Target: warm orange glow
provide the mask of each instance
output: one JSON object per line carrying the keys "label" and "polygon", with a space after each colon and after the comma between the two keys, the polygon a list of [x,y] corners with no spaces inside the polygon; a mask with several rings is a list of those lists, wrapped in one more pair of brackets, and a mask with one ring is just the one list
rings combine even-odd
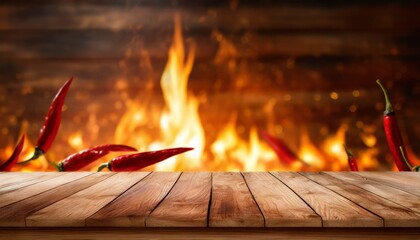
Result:
{"label": "warm orange glow", "polygon": [[69,145],[75,149],[75,150],[79,151],[83,149],[83,141],[82,134],[79,132],[75,132],[69,136],[68,141]]}
{"label": "warm orange glow", "polygon": [[333,171],[337,171],[341,169],[346,168],[348,164],[348,159],[346,154],[343,150],[343,144],[345,144],[345,135],[347,130],[347,126],[348,125],[344,124],[339,127],[339,128],[336,134],[326,139],[322,145],[322,148],[325,153],[334,161],[330,163],[330,164]]}
{"label": "warm orange glow", "polygon": [[301,146],[298,155],[303,161],[314,168],[314,170],[320,169],[324,169],[325,167],[325,162],[324,157],[311,141],[309,135],[306,131],[304,131],[301,136],[300,144]]}
{"label": "warm orange glow", "polygon": [[[193,68],[196,48],[191,43],[188,53],[184,48],[181,27],[180,18],[176,16],[174,34],[172,44],[169,49],[167,62],[161,77],[160,85],[164,101],[156,102],[146,97],[142,98],[143,92],[137,98],[131,99],[127,91],[129,87],[128,80],[120,78],[115,80],[115,89],[121,93],[119,101],[115,103],[115,108],[125,110],[115,129],[115,136],[112,143],[131,145],[141,151],[148,151],[176,147],[192,147],[196,150],[171,158],[148,168],[144,170],[175,171],[273,171],[277,170],[294,171],[311,170],[315,171],[324,170],[348,170],[347,156],[343,148],[348,124],[342,124],[334,134],[328,134],[328,128],[324,127],[322,133],[324,137],[317,143],[313,142],[308,131],[304,130],[300,136],[293,136],[299,149],[296,153],[300,159],[286,167],[277,157],[274,151],[260,138],[256,125],[238,132],[237,118],[235,114],[226,124],[220,126],[214,135],[214,139],[208,139],[201,121],[199,112],[200,102],[198,97],[188,90],[188,79]],[[378,151],[376,147],[377,140],[373,131],[360,120],[357,124],[357,129],[364,129],[361,139],[367,148],[361,151],[355,152],[361,170],[377,169],[380,165],[377,159]],[[99,138],[100,122],[94,107],[86,109],[89,113],[88,132],[77,130],[66,137],[67,143],[75,152],[92,146],[90,140]],[[277,99],[270,99],[262,109],[269,123],[264,128],[274,135],[287,132],[273,114]],[[13,171],[38,171],[53,170],[52,166],[48,164],[47,159],[43,157],[24,166],[17,165]],[[216,62],[220,62],[225,55],[236,56],[237,50],[220,34],[215,37],[222,43],[216,57]],[[30,157],[34,147],[27,138],[21,161]],[[12,153],[14,145],[10,144],[4,150],[0,156],[4,160]],[[49,151],[46,157],[51,161],[60,161],[53,151]],[[281,97],[284,101],[289,102],[294,99],[291,94],[286,93]],[[341,96],[336,92],[330,92],[330,100],[338,100]],[[84,169],[94,171],[99,162]],[[241,78],[237,78],[236,87],[242,87]],[[317,93],[314,97],[315,101],[320,101],[322,96]],[[359,90],[353,90],[352,95],[359,98]],[[152,90],[152,86],[147,85],[145,92]],[[22,129],[26,131],[28,124],[24,123]],[[107,156],[101,161],[108,161],[111,156]],[[300,132],[299,126],[296,126],[296,132]],[[357,111],[357,105],[353,110],[349,109],[353,112]],[[409,151],[410,158],[414,155]]]}

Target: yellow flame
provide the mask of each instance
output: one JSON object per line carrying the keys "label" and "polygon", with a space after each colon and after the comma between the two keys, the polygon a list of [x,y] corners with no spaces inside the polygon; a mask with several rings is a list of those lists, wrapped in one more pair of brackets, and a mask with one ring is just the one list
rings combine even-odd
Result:
{"label": "yellow flame", "polygon": [[[188,92],[188,80],[194,64],[196,45],[191,45],[188,53],[185,52],[182,35],[180,18],[176,15],[175,20],[173,41],[169,49],[167,63],[161,78],[161,87],[163,95],[164,107],[161,102],[144,96],[153,91],[153,85],[147,85],[146,89],[134,99],[130,99],[127,90],[129,85],[127,80],[121,78],[116,80],[115,87],[120,93],[122,100],[115,104],[119,110],[125,110],[115,130],[115,137],[114,142],[134,146],[140,151],[148,151],[176,147],[193,147],[195,150],[183,154],[161,162],[143,170],[184,171],[192,170],[209,171],[255,171],[288,170],[298,171],[303,170],[348,170],[347,157],[342,146],[345,142],[346,124],[341,125],[337,132],[319,143],[314,144],[305,129],[300,136],[300,147],[297,155],[303,161],[297,161],[288,166],[282,164],[273,150],[260,138],[256,127],[252,126],[247,137],[241,137],[237,130],[236,115],[231,118],[226,125],[221,127],[214,141],[210,143],[206,150],[206,140],[200,118],[199,111],[200,102],[197,97]],[[364,170],[377,169],[379,164],[377,158],[378,150],[372,147],[376,145],[375,131],[370,131],[366,126],[357,124],[366,131],[361,136],[362,140],[369,149],[357,152],[359,169]],[[89,115],[88,132],[75,132],[69,135],[67,139],[68,144],[77,151],[86,148],[88,143],[97,137],[99,129],[96,110],[92,110]],[[220,48],[215,60],[215,64],[227,64],[228,68],[237,68],[232,59],[238,54],[233,45],[219,33],[215,33],[215,37],[220,43]],[[272,133],[284,133],[283,128],[278,122],[273,113],[276,100],[272,98],[262,109],[267,116],[268,122],[267,130]],[[39,161],[34,161],[25,166],[17,166],[12,170],[29,171],[36,171],[53,170],[43,156]],[[21,160],[31,157],[34,146],[27,139]],[[14,144],[9,144],[0,155],[4,159],[11,154],[14,148]],[[46,155],[50,161],[59,161],[52,150]],[[244,86],[242,77],[237,77],[235,86],[242,88]],[[289,94],[285,94],[283,99],[290,102],[293,97]],[[330,97],[335,100],[339,99],[338,93],[332,92]],[[26,131],[28,123],[24,123],[21,131]],[[104,157],[103,162],[110,159]],[[97,165],[90,169],[96,170]],[[353,92],[354,97],[359,95]]]}
{"label": "yellow flame", "polygon": [[305,129],[302,133],[300,141],[300,149],[298,153],[299,158],[312,167],[316,169],[324,169],[325,167],[325,159],[318,149],[315,146],[310,139],[308,132]]}
{"label": "yellow flame", "polygon": [[337,171],[345,168],[348,164],[348,160],[347,155],[343,149],[343,144],[345,144],[345,135],[348,127],[347,124],[342,124],[337,131],[335,135],[330,137],[325,140],[322,146],[323,151],[327,154],[330,159],[334,159],[336,161],[331,162],[331,167],[333,171]]}

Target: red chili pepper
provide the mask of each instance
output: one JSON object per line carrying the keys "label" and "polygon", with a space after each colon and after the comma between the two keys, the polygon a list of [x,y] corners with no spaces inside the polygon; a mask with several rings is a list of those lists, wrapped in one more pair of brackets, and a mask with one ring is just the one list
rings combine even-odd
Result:
{"label": "red chili pepper", "polygon": [[38,158],[43,155],[48,151],[54,140],[58,132],[60,126],[61,120],[62,107],[64,103],[64,101],[73,79],[72,76],[60,89],[53,100],[48,111],[43,125],[40,131],[38,138],[37,145],[34,152],[33,156],[29,159],[19,163],[21,164],[29,162]]}
{"label": "red chili pepper", "polygon": [[18,143],[9,159],[1,165],[0,166],[0,171],[10,171],[11,169],[16,163],[23,149],[24,144],[25,136],[23,135]]}
{"label": "red chili pepper", "polygon": [[290,165],[299,160],[298,156],[280,139],[274,137],[269,134],[265,131],[260,129],[260,133],[275,152],[280,160],[284,162],[285,164]]}
{"label": "red chili pepper", "polygon": [[[403,155],[405,152],[403,143],[402,138],[400,132],[392,105],[390,101],[386,90],[379,80],[376,80],[377,83],[381,88],[384,94],[386,103],[386,108],[384,112],[384,128],[389,148],[394,159],[394,161],[400,171],[410,171],[411,169],[409,165],[409,161],[405,161]],[[400,149],[401,146],[401,151]]]}
{"label": "red chili pepper", "polygon": [[106,168],[107,168],[111,171],[119,172],[124,171],[136,171],[140,169],[159,162],[164,160],[175,155],[180,154],[184,152],[192,150],[194,148],[174,148],[170,149],[165,149],[156,151],[144,152],[128,155],[119,156],[114,158],[110,161],[106,163],[101,164],[98,168],[98,172]]}
{"label": "red chili pepper", "polygon": [[134,148],[126,145],[106,144],[108,145],[101,145],[91,148],[83,150],[77,153],[71,155],[57,164],[56,163],[52,163],[56,168],[59,172],[66,171],[75,171],[79,170],[98,159],[106,155],[111,152],[119,152],[138,151]]}
{"label": "red chili pepper", "polygon": [[343,146],[345,150],[348,157],[348,164],[351,171],[359,171],[358,168],[357,160],[356,159],[353,155],[351,151],[349,150],[345,144],[343,144]]}

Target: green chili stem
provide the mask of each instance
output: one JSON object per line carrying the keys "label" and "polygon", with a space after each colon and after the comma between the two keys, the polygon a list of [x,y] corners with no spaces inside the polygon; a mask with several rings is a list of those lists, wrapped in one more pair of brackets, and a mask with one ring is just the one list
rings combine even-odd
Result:
{"label": "green chili stem", "polygon": [[102,163],[98,168],[97,172],[99,172],[103,170],[104,168],[108,168],[109,170],[109,163]]}
{"label": "green chili stem", "polygon": [[392,105],[387,92],[385,88],[381,83],[379,79],[377,80],[376,81],[376,82],[381,88],[384,94],[386,103],[386,108],[384,112],[384,114],[389,114],[394,112]]}
{"label": "green chili stem", "polygon": [[41,149],[37,147],[36,146],[33,156],[29,159],[25,160],[21,162],[18,162],[18,164],[26,164],[31,161],[35,160],[44,155],[44,151]]}
{"label": "green chili stem", "polygon": [[343,146],[346,152],[349,157],[353,156],[352,152],[349,150],[345,144],[343,144]]}
{"label": "green chili stem", "polygon": [[412,169],[412,166],[411,165],[406,158],[405,153],[404,155],[403,147],[401,146],[399,146],[400,151],[403,158],[405,162],[410,169]]}

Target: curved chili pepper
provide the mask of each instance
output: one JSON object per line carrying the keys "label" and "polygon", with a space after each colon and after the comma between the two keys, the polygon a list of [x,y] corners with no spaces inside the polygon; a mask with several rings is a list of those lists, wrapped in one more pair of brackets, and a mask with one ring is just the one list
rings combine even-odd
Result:
{"label": "curved chili pepper", "polygon": [[394,161],[400,171],[410,171],[411,169],[409,165],[409,160],[405,161],[403,155],[405,152],[403,143],[402,139],[393,108],[388,96],[387,92],[383,85],[381,84],[380,80],[376,80],[377,83],[381,88],[384,94],[386,103],[386,108],[384,112],[384,118],[383,116],[384,124],[384,128],[389,148],[394,159]]}
{"label": "curved chili pepper", "polygon": [[135,171],[153,164],[157,163],[175,155],[180,154],[184,152],[192,150],[194,148],[174,148],[170,149],[166,149],[155,151],[136,153],[138,154],[124,155],[113,158],[111,161],[101,164],[98,168],[98,172],[106,168],[107,168],[111,171],[119,172],[124,171]]}
{"label": "curved chili pepper", "polygon": [[48,151],[54,140],[58,132],[60,126],[61,120],[62,107],[64,103],[64,101],[73,79],[72,76],[60,89],[56,95],[52,102],[45,118],[44,123],[39,133],[37,144],[35,148],[33,156],[29,159],[19,163],[20,164],[26,163],[33,160],[37,159]]}
{"label": "curved chili pepper", "polygon": [[290,165],[299,160],[298,156],[280,139],[274,137],[269,134],[265,131],[263,130],[259,130],[261,135],[262,135],[267,142],[272,148],[275,152],[279,159],[283,162],[288,165]]}
{"label": "curved chili pepper", "polygon": [[52,163],[56,168],[59,172],[66,171],[75,171],[79,170],[98,159],[106,155],[111,152],[120,152],[137,151],[137,149],[129,146],[124,145],[110,144],[105,145],[101,145],[91,148],[83,150],[77,153],[71,155],[57,164],[56,163]]}
{"label": "curved chili pepper", "polygon": [[0,166],[0,171],[10,171],[11,169],[16,163],[23,149],[24,144],[25,136],[23,135],[18,143],[9,159],[1,165]]}
{"label": "curved chili pepper", "polygon": [[353,155],[351,151],[349,150],[345,144],[343,144],[343,146],[345,150],[348,157],[348,164],[351,171],[359,171],[358,168],[357,160],[356,159]]}

